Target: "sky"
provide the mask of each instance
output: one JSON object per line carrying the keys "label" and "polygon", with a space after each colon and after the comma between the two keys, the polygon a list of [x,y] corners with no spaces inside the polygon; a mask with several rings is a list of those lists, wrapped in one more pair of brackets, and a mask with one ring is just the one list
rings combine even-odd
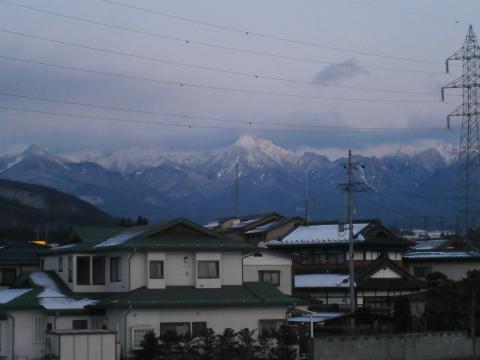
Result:
{"label": "sky", "polygon": [[[446,131],[446,115],[460,103],[459,92],[449,91],[445,104],[440,101],[440,87],[460,75],[460,67],[452,67],[451,75],[445,73],[444,60],[461,47],[469,23],[480,29],[475,16],[480,10],[480,2],[473,0],[298,0],[229,1],[219,0],[81,0],[0,0],[0,148],[22,144],[35,144],[59,153],[91,150],[114,151],[133,146],[153,146],[171,149],[203,150],[227,145],[244,133],[271,140],[284,147],[367,151],[434,142],[457,144],[459,140],[459,121],[453,123],[453,129]],[[180,18],[197,20],[203,24],[185,21]],[[391,58],[416,59],[410,61]]]}

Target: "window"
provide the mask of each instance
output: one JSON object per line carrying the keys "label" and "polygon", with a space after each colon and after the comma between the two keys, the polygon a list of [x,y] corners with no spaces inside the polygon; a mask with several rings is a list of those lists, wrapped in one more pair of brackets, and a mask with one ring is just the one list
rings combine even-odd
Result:
{"label": "window", "polygon": [[73,280],[73,258],[72,256],[68,256],[68,282],[70,282],[70,284]]}
{"label": "window", "polygon": [[307,265],[314,265],[329,264],[331,265],[344,264],[346,260],[345,252],[341,251],[315,251],[313,252],[304,252],[302,255],[303,259],[303,263]]}
{"label": "window", "polygon": [[72,329],[77,330],[83,330],[88,329],[88,320],[73,320],[72,323]]}
{"label": "window", "polygon": [[149,262],[149,278],[152,279],[163,279],[164,277],[164,262],[162,261],[153,260]]}
{"label": "window", "polygon": [[58,260],[58,272],[63,272],[63,257],[59,257]]}
{"label": "window", "polygon": [[187,336],[190,334],[190,323],[188,322],[168,322],[166,323],[160,323],[160,336],[162,336],[168,332],[174,332],[178,335]]}
{"label": "window", "polygon": [[44,343],[45,341],[46,320],[45,317],[34,317],[33,320],[33,343]]}
{"label": "window", "polygon": [[90,257],[88,256],[78,256],[77,259],[76,273],[77,279],[77,285],[89,285],[90,283]]}
{"label": "window", "polygon": [[40,259],[40,270],[42,270],[42,272],[45,268],[44,263],[44,259]]}
{"label": "window", "polygon": [[4,286],[8,286],[12,285],[16,278],[16,269],[2,269],[1,272],[1,285]]}
{"label": "window", "polygon": [[121,281],[120,272],[120,257],[114,257],[110,258],[110,281],[113,282],[119,282]]}
{"label": "window", "polygon": [[192,337],[194,337],[205,336],[207,333],[207,323],[205,322],[192,322]]}
{"label": "window", "polygon": [[280,284],[280,271],[259,271],[259,280],[262,282],[266,282],[270,283],[275,286],[279,286]]}
{"label": "window", "polygon": [[283,319],[276,319],[272,320],[259,320],[259,334],[260,334],[264,336],[270,336],[276,333],[280,328],[280,327],[285,325],[285,320]]}
{"label": "window", "polygon": [[219,261],[198,261],[198,278],[201,279],[212,279],[219,278]]}
{"label": "window", "polygon": [[432,272],[432,268],[427,266],[415,266],[413,270],[414,270],[414,276],[418,278],[425,278]]}
{"label": "window", "polygon": [[154,332],[154,328],[132,328],[132,348],[133,350],[137,350],[141,349],[141,343],[143,340],[145,335],[149,332]]}
{"label": "window", "polygon": [[93,259],[93,284],[96,285],[104,285],[105,283],[105,257],[103,256],[94,256]]}

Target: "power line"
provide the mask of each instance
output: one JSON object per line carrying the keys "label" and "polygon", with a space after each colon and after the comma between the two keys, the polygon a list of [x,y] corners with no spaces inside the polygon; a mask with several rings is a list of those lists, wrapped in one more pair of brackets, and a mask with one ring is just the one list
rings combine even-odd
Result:
{"label": "power line", "polygon": [[[68,105],[72,105],[98,109],[119,111],[149,115],[157,115],[167,117],[173,117],[191,120],[199,120],[223,122],[244,124],[249,126],[260,125],[278,126],[296,129],[305,128],[326,130],[347,131],[391,131],[393,132],[435,130],[440,130],[445,131],[445,128],[421,128],[377,127],[357,127],[335,126],[300,124],[277,123],[257,121],[243,121],[223,118],[183,114],[163,112],[151,111],[140,109],[121,107],[73,101],[68,100],[19,94],[0,90],[0,95],[17,98]],[[30,110],[26,110],[49,114],[54,112],[45,112],[41,110]],[[61,113],[62,116],[77,116],[77,115]],[[91,118],[93,117],[83,115],[78,115],[84,117]],[[124,121],[131,122],[132,120],[126,120]],[[19,109],[9,107],[9,109]],[[287,129],[277,129],[280,130],[289,130]],[[272,130],[270,129],[261,129],[264,130]],[[99,117],[94,116],[95,119]]]}
{"label": "power line", "polygon": [[[437,71],[420,70],[401,68],[397,68],[370,66],[356,65],[313,59],[291,56],[259,51],[237,48],[186,39],[133,29],[128,27],[114,25],[79,17],[67,15],[55,12],[15,3],[7,0],[0,0],[0,3],[21,7],[27,9],[74,20],[105,27],[151,36],[183,43],[196,45],[219,49],[232,51],[276,58],[281,59],[321,64],[349,67],[355,66],[355,67],[373,70],[396,72],[418,73],[431,74],[444,74],[443,72]],[[435,63],[438,64],[444,64],[440,63]]]}
{"label": "power line", "polygon": [[194,83],[174,81],[159,79],[155,79],[144,77],[93,70],[77,67],[59,65],[31,60],[22,59],[0,55],[0,59],[22,62],[74,71],[84,72],[99,75],[103,75],[133,80],[140,80],[163,84],[165,85],[179,87],[186,87],[219,91],[228,92],[252,94],[260,95],[295,98],[323,100],[346,101],[382,103],[416,103],[420,104],[427,103],[437,103],[442,104],[442,101],[424,100],[408,100],[388,99],[356,98],[342,97],[306,95],[290,93],[254,90],[250,89],[224,87]]}
{"label": "power line", "polygon": [[139,7],[121,2],[110,0],[99,0],[107,3],[132,9],[139,11],[153,14],[195,24],[214,28],[226,31],[262,38],[290,43],[300,45],[337,51],[368,56],[397,60],[429,64],[443,64],[440,62],[415,58],[392,56],[378,53],[361,51],[336,47],[305,41],[256,32],[246,30],[238,28],[226,26],[176,15],[151,9]]}
{"label": "power line", "polygon": [[[322,133],[339,132],[347,132],[358,133],[368,131],[376,131],[381,132],[385,131],[390,132],[393,130],[400,131],[414,131],[419,129],[413,128],[388,128],[364,128],[356,127],[312,129],[302,129],[299,127],[291,129],[279,128],[265,128],[243,127],[230,127],[214,125],[183,123],[184,124],[174,123],[143,120],[135,120],[112,117],[59,112],[41,110],[0,105],[0,109],[11,111],[23,112],[72,118],[72,117],[84,119],[99,120],[137,124],[178,127],[187,129],[196,128],[218,129],[227,130],[269,131],[308,132]],[[446,131],[445,129],[435,128],[438,130]]]}
{"label": "power line", "polygon": [[[10,60],[11,61],[28,63],[59,68],[70,70],[80,71],[94,73],[104,75],[127,78],[133,80],[153,81],[157,82],[155,79],[128,75],[117,74],[109,72],[105,72],[74,67],[59,65],[27,59],[9,56],[0,55],[0,59]],[[330,87],[345,88],[355,90],[359,90],[375,92],[390,93],[396,93],[418,95],[433,96],[437,94],[423,92],[407,91],[392,89],[366,88],[364,87],[348,86],[329,84],[314,82],[305,82],[297,80],[291,80],[278,78],[268,77],[261,75],[254,75],[258,78],[273,80],[278,80],[287,82],[302,83],[312,85],[318,85],[326,87]]]}

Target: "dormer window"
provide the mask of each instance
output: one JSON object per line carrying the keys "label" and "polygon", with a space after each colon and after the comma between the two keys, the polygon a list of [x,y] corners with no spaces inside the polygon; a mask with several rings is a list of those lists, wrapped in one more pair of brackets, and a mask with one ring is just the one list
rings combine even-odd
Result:
{"label": "dormer window", "polygon": [[198,278],[201,279],[215,279],[219,278],[219,261],[198,261]]}
{"label": "dormer window", "polygon": [[152,279],[164,279],[164,262],[160,260],[152,260],[150,261],[149,262],[149,278]]}

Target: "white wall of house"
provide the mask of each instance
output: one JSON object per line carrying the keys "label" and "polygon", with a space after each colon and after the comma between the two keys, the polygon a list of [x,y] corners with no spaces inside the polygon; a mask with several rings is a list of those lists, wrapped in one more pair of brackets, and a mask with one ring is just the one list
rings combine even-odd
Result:
{"label": "white wall of house", "polygon": [[[133,290],[140,287],[146,286],[150,288],[162,288],[169,286],[219,287],[223,285],[241,285],[242,281],[241,267],[242,263],[242,254],[238,252],[150,252],[146,253],[114,253],[80,254],[70,255],[72,259],[73,272],[72,281],[68,282],[68,255],[49,256],[44,258],[44,270],[54,270],[66,284],[75,292],[120,292]],[[215,279],[197,279],[197,261],[210,260],[219,261],[220,278]],[[77,259],[81,256],[91,256],[90,265],[91,285],[78,285],[77,280]],[[93,256],[105,256],[105,285],[93,285]],[[149,280],[148,260],[164,260],[164,279]],[[111,257],[120,257],[120,281],[111,282],[110,273],[110,261]],[[63,257],[63,268],[59,269],[59,257]]]}
{"label": "white wall of house", "polygon": [[225,328],[232,328],[235,330],[240,330],[244,328],[254,329],[258,329],[260,320],[280,320],[286,318],[286,307],[224,307],[222,308],[203,308],[151,309],[134,309],[129,312],[125,321],[125,317],[126,311],[112,310],[107,310],[108,329],[116,331],[119,335],[118,338],[123,344],[125,333],[125,329],[127,329],[127,337],[126,348],[129,353],[132,346],[132,332],[134,328],[152,328],[158,336],[160,333],[160,324],[167,322],[206,322],[208,328],[212,328],[217,333],[223,332]]}
{"label": "white wall of house", "polygon": [[439,261],[416,262],[408,263],[407,266],[408,270],[411,274],[415,276],[415,267],[424,268],[430,269],[426,272],[440,272],[447,276],[449,279],[457,281],[466,278],[468,271],[473,270],[480,270],[480,261],[471,261],[467,262],[463,261],[447,261],[437,260]]}
{"label": "white wall of house", "polygon": [[278,271],[280,275],[280,284],[276,287],[285,294],[290,295],[292,294],[292,282],[291,265],[244,265],[243,271],[244,273],[244,282],[255,282],[260,281],[260,272],[265,271]]}
{"label": "white wall of house", "polygon": [[1,337],[2,341],[0,345],[2,350],[1,354],[9,360],[11,359],[11,347],[12,341],[11,332],[14,327],[14,359],[15,359],[27,356],[29,359],[43,357],[44,355],[44,343],[45,331],[41,338],[35,337],[35,329],[38,328],[39,322],[47,323],[45,313],[38,311],[15,311],[8,314],[15,318],[14,322],[10,318],[6,321],[2,321],[2,329],[6,330],[5,335]]}

